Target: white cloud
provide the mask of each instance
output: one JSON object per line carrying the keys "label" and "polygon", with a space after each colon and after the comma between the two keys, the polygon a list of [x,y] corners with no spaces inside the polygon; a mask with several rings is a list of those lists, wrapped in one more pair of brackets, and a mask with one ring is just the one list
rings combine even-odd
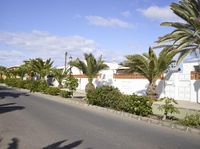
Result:
{"label": "white cloud", "polygon": [[24,56],[22,52],[15,50],[0,50],[0,64],[4,66],[11,66],[20,64],[22,59],[24,59]]}
{"label": "white cloud", "polygon": [[132,28],[132,24],[129,23],[116,18],[106,18],[99,16],[86,16],[86,18],[89,22],[91,24],[99,26],[104,26],[115,27],[128,28]]}
{"label": "white cloud", "polygon": [[148,7],[147,9],[138,9],[138,11],[142,12],[142,14],[146,17],[154,20],[165,21],[183,21],[177,16],[176,16],[170,8],[169,6],[164,7],[154,6],[150,6],[152,7]]}
{"label": "white cloud", "polygon": [[9,59],[14,60],[12,59],[17,59],[23,57],[23,53],[19,51],[13,50],[10,51],[6,50],[0,50],[0,60],[5,60],[9,58]]}
{"label": "white cloud", "polygon": [[29,58],[38,57],[47,58],[51,57],[52,58],[56,60],[54,61],[62,61],[59,59],[63,58],[64,53],[67,51],[70,53],[72,53],[77,56],[82,55],[82,53],[87,52],[92,52],[97,46],[96,41],[79,36],[62,37],[62,36],[53,35],[47,32],[37,31],[33,31],[29,33],[19,32],[18,33],[12,32],[0,32],[0,43],[4,44],[13,49],[15,49],[15,51],[0,51],[0,61],[5,60],[6,58],[10,59],[13,56],[19,55],[17,56],[23,55],[22,57],[18,57],[18,58],[23,60],[24,57]]}
{"label": "white cloud", "polygon": [[104,60],[107,62],[115,62],[119,63],[123,61],[125,59],[125,55],[128,55],[128,53],[120,49],[114,50],[105,49],[101,49],[99,50],[95,50],[94,53],[95,56],[98,57],[102,55]]}
{"label": "white cloud", "polygon": [[63,37],[50,34],[48,32],[34,31],[30,32],[32,33],[19,33],[5,32],[1,32],[0,35],[0,42],[2,42],[8,45],[15,46],[13,47],[18,47],[30,50],[45,50],[49,51],[54,50],[62,51],[63,49],[66,50],[72,51],[74,50],[78,50],[85,51],[86,48],[94,48],[96,43],[92,40],[79,36]]}
{"label": "white cloud", "polygon": [[130,11],[124,11],[120,13],[122,14],[121,15],[125,17],[130,17],[131,15]]}

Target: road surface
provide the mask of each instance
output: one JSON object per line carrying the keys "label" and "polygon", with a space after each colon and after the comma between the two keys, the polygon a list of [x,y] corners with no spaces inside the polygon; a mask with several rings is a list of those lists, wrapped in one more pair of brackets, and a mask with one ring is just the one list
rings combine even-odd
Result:
{"label": "road surface", "polygon": [[0,148],[3,149],[200,149],[200,135],[196,135],[182,132],[159,126],[154,125],[133,119],[123,117],[104,111],[100,111],[83,106],[70,103],[62,103],[47,99],[47,98],[28,93],[24,91],[15,90],[0,86]]}

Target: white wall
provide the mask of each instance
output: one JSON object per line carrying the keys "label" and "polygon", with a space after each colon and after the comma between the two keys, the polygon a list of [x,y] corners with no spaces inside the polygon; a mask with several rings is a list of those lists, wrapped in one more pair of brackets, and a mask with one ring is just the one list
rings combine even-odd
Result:
{"label": "white wall", "polygon": [[132,94],[134,93],[140,95],[145,95],[146,89],[148,85],[148,81],[145,79],[113,79],[113,86],[119,88],[119,90],[125,94]]}
{"label": "white wall", "polygon": [[[165,97],[169,97],[173,98],[177,100],[182,100],[194,102],[200,102],[200,80],[191,80],[191,76],[190,72],[194,70],[194,65],[198,65],[198,62],[185,62],[187,63],[183,63],[183,72],[169,73],[165,76],[166,80],[159,80],[155,83],[157,83],[157,87],[156,89],[157,93],[160,98]],[[93,83],[97,88],[97,86],[106,85],[111,85],[115,87],[119,88],[119,90],[125,94],[132,94],[134,93],[140,95],[145,95],[148,84],[148,80],[146,79],[117,79],[113,78],[113,74],[117,71],[115,70],[117,67],[115,63],[112,67],[112,69],[105,70],[100,72],[101,75],[97,78],[94,78]],[[80,90],[84,90],[86,85],[88,82],[87,78],[79,78],[78,80],[79,84],[78,89]],[[74,75],[75,74],[81,74],[81,73],[78,69],[74,68],[72,70]]]}
{"label": "white wall", "polygon": [[194,62],[187,62],[183,63],[183,72],[184,74],[187,73],[191,73],[189,72],[194,71],[194,66],[198,65],[200,64],[196,61]]}

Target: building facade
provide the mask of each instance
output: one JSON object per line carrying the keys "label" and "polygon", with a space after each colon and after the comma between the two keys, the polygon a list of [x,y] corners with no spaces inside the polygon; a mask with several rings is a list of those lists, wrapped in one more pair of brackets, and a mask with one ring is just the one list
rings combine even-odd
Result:
{"label": "building facade", "polygon": [[[187,101],[200,103],[200,72],[195,71],[195,67],[193,66],[196,66],[200,64],[198,60],[192,60],[190,61],[186,61],[184,62],[182,67],[182,71],[170,71],[162,76],[161,77],[157,82],[157,86],[156,90],[157,94],[160,98],[165,97],[169,97],[173,98],[177,100],[183,100]],[[116,63],[106,63],[109,67],[109,69],[101,71],[98,76],[94,78],[93,83],[95,86],[110,85],[118,88],[122,93],[127,94],[132,94],[134,93],[140,95],[145,95],[148,84],[148,80],[146,78],[139,74],[130,74],[126,73],[128,68],[126,67],[121,66]],[[88,81],[86,76],[82,74],[82,72],[76,68],[72,68],[72,72],[73,76],[77,78],[79,83],[78,90],[84,90],[86,85]]]}

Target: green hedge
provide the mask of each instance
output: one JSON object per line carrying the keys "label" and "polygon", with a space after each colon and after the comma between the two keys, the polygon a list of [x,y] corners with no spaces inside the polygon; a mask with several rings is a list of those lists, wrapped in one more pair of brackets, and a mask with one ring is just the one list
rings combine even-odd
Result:
{"label": "green hedge", "polygon": [[30,92],[39,92],[52,95],[59,95],[66,98],[67,96],[67,98],[71,97],[71,93],[67,91],[62,91],[58,88],[56,87],[52,87],[48,86],[46,82],[45,81],[37,80],[23,80],[16,78],[7,78],[9,79],[5,79],[4,82],[6,84],[9,86],[14,87],[26,89],[30,90]]}
{"label": "green hedge", "polygon": [[0,78],[0,83],[4,83],[4,79]]}
{"label": "green hedge", "polygon": [[46,88],[44,93],[46,94],[55,95],[59,95],[60,93],[60,89],[56,87],[48,87]]}
{"label": "green hedge", "polygon": [[100,87],[95,88],[97,89],[91,90],[91,91],[87,93],[87,97],[89,104],[98,105],[98,106],[107,107],[111,108],[118,109],[118,105],[119,105],[120,98],[122,95],[118,89],[111,86],[102,86]]}
{"label": "green hedge", "polygon": [[143,96],[138,96],[134,94],[135,95],[124,95],[122,99],[121,100],[120,105],[120,109],[123,111],[138,115],[147,116],[151,114],[152,114],[152,103],[149,97]]}
{"label": "green hedge", "polygon": [[60,96],[66,98],[70,98],[71,96],[71,92],[63,90],[60,91]]}
{"label": "green hedge", "polygon": [[106,107],[127,112],[138,115],[145,116],[152,114],[152,106],[151,108],[152,103],[150,98],[149,97],[133,95],[123,95],[117,88],[110,86],[100,86],[102,87],[98,87],[94,90],[87,93],[87,99],[89,104],[97,105],[99,106]]}

